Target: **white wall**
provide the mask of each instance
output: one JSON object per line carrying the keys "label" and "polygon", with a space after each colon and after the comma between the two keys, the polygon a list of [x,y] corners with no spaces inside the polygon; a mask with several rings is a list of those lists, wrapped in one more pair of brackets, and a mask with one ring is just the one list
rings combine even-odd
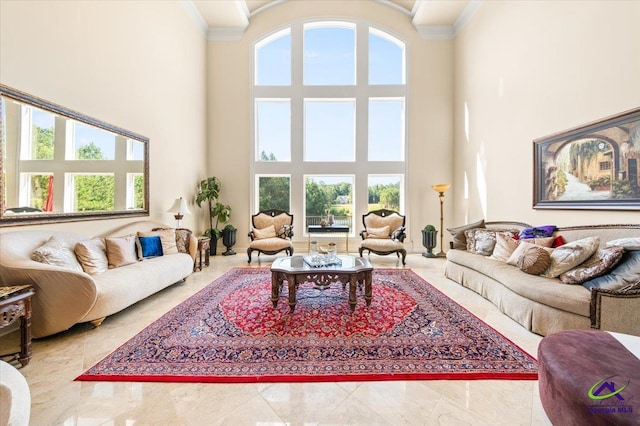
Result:
{"label": "white wall", "polygon": [[[619,211],[533,210],[532,206],[533,184],[533,140],[640,106],[640,1],[557,1],[551,2],[529,1],[486,1],[455,40],[454,51],[455,92],[454,97],[454,144],[455,174],[453,190],[456,223],[472,222],[484,217],[490,220],[519,220],[539,225],[551,223],[562,226],[578,224],[622,223],[639,223],[639,212]],[[465,131],[465,104],[468,109],[468,140]],[[464,196],[465,175],[468,179],[469,197]]]}
{"label": "white wall", "polygon": [[[166,211],[180,195],[193,202],[197,183],[208,174],[206,160],[202,153],[206,151],[206,42],[203,31],[197,26],[179,2],[157,1],[51,1],[0,1],[0,81],[7,85],[98,119],[143,135],[150,138],[150,218],[170,224],[176,223]],[[120,219],[50,225],[43,225],[51,228],[72,230],[91,235],[100,234],[132,219]],[[202,210],[191,204],[194,215],[185,216],[183,225],[196,229],[204,229]],[[0,228],[3,233],[15,228]]]}
{"label": "white wall", "polygon": [[[253,17],[250,26],[240,41],[212,41],[208,43],[208,65],[209,139],[211,143],[209,158],[210,172],[222,180],[221,200],[233,208],[231,222],[238,227],[238,248],[246,247],[251,214],[250,207],[250,114],[251,58],[255,41],[289,23],[310,18],[344,18],[366,21],[388,31],[406,41],[408,45],[408,83],[410,90],[408,98],[409,126],[408,130],[410,169],[407,178],[406,209],[409,237],[405,242],[408,248],[422,251],[420,230],[427,223],[437,224],[439,220],[439,207],[437,195],[430,187],[434,183],[450,181],[452,174],[451,146],[452,142],[453,74],[452,41],[428,41],[420,39],[409,17],[377,2],[349,1],[292,1],[277,5]],[[303,229],[296,229],[297,248],[307,250],[307,241],[303,237]],[[361,218],[356,218],[357,232],[361,231]],[[292,211],[296,217],[302,218],[303,211]],[[358,246],[353,241],[351,249]]]}

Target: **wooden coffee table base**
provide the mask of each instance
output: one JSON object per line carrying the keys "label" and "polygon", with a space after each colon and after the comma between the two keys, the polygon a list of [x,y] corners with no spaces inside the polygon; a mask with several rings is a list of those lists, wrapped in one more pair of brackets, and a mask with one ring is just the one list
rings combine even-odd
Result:
{"label": "wooden coffee table base", "polygon": [[292,272],[272,271],[272,279],[271,300],[275,309],[279,299],[281,288],[286,280],[288,287],[288,301],[291,312],[294,312],[296,304],[296,294],[298,286],[303,283],[308,282],[315,284],[317,289],[322,290],[328,288],[331,283],[341,283],[344,290],[349,283],[349,297],[348,302],[352,313],[355,309],[356,305],[356,292],[358,285],[364,286],[366,306],[370,306],[372,298],[372,270],[365,270],[363,271],[351,271],[347,272],[327,271],[310,272],[308,271]]}

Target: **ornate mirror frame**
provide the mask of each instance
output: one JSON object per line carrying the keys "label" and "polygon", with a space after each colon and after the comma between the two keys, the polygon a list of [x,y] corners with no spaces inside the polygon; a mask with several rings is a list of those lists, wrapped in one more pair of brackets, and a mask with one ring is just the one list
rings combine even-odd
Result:
{"label": "ornate mirror frame", "polygon": [[[0,84],[0,227],[54,223],[130,217],[149,216],[149,139],[143,136],[93,118],[2,84]],[[138,182],[142,172],[142,194],[138,194],[137,207],[115,207],[123,203],[113,201],[113,209],[90,211],[72,211],[66,207],[42,211],[30,212],[21,210],[31,210],[13,206],[7,207],[7,184],[18,188],[20,184],[20,168],[11,163],[20,163],[20,147],[11,145],[14,139],[17,146],[24,136],[9,137],[7,117],[8,113],[7,102],[10,102],[38,109],[53,114],[56,125],[54,132],[57,132],[58,119],[75,126],[78,122],[90,131],[97,130],[114,134],[113,150],[120,155],[128,149],[133,150],[136,142],[142,144],[142,165],[137,157],[123,164],[132,163],[135,167]],[[114,176],[118,164],[115,159],[100,159],[99,168],[101,174],[109,174],[108,168],[113,167]],[[122,185],[113,183],[114,198],[123,199],[123,194],[116,195],[117,188]],[[64,164],[74,164],[69,161],[61,160],[56,163],[58,168],[65,168]],[[126,148],[117,148],[118,143],[127,143]],[[8,176],[7,169],[14,170],[14,176]],[[66,175],[65,170],[58,170],[59,175]],[[65,176],[65,188],[69,186]],[[18,196],[12,196],[11,200],[16,200]],[[59,142],[54,142],[56,150]],[[71,204],[65,200],[65,206]],[[48,184],[54,182],[52,177]],[[60,138],[57,134],[52,138]],[[32,128],[26,132],[33,132]],[[65,133],[64,138],[69,140]]]}

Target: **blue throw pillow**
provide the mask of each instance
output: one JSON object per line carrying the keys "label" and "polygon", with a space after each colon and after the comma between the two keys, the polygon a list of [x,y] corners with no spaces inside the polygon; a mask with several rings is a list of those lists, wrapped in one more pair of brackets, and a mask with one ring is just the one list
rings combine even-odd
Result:
{"label": "blue throw pillow", "polygon": [[621,260],[616,267],[607,274],[590,280],[583,283],[583,286],[589,290],[593,288],[599,288],[609,290],[619,290],[627,286],[640,281],[640,251],[630,251],[624,253]]}
{"label": "blue throw pillow", "polygon": [[163,251],[160,236],[140,236],[138,238],[140,245],[141,257],[144,258],[155,257],[163,255]]}

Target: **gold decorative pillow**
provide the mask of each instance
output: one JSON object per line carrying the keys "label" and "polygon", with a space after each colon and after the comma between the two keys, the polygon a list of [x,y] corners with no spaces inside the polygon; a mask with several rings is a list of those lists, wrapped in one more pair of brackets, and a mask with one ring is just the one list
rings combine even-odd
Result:
{"label": "gold decorative pillow", "polygon": [[489,257],[495,260],[506,262],[518,246],[518,240],[515,240],[510,234],[502,232],[496,232],[496,243],[492,255]]}
{"label": "gold decorative pillow", "polygon": [[82,268],[70,246],[64,241],[56,239],[54,235],[52,237],[42,245],[36,249],[32,254],[31,259],[40,263],[58,266],[82,272]]}
{"label": "gold decorative pillow", "polygon": [[[178,253],[178,250],[176,240],[176,230],[173,228],[164,228],[149,232],[138,232],[137,235],[139,237],[156,236],[160,236],[163,254],[165,255]],[[139,258],[141,258],[139,253]]]}
{"label": "gold decorative pillow", "polygon": [[546,271],[540,275],[550,278],[554,278],[572,269],[581,264],[595,253],[599,246],[599,237],[590,237],[570,242],[555,249],[551,255],[551,263]]}
{"label": "gold decorative pillow", "polygon": [[465,235],[467,242],[467,251],[480,255],[489,256],[493,253],[496,243],[496,233],[500,232],[512,237],[519,234],[519,229],[497,229],[477,228],[465,231]]}
{"label": "gold decorative pillow", "polygon": [[523,272],[534,275],[539,275],[547,269],[551,261],[549,252],[540,246],[534,245],[530,245],[524,249],[522,255],[518,258],[517,265]]}
{"label": "gold decorative pillow", "polygon": [[77,259],[85,272],[92,275],[100,274],[108,270],[108,262],[104,240],[101,238],[95,238],[93,239],[79,242],[75,245],[74,250]]}
{"label": "gold decorative pillow", "polygon": [[105,238],[105,244],[109,268],[115,268],[131,264],[138,261],[135,242],[136,238],[135,235],[127,235],[129,236],[117,237],[109,237]]}
{"label": "gold decorative pillow", "polygon": [[269,225],[269,226],[259,229],[255,228],[253,229],[254,237],[256,240],[276,237],[275,225]]}
{"label": "gold decorative pillow", "polygon": [[622,259],[625,249],[620,246],[611,246],[599,250],[586,261],[577,267],[561,274],[560,279],[563,283],[570,284],[581,284],[593,278],[598,277],[607,273]]}
{"label": "gold decorative pillow", "polygon": [[385,227],[377,228],[371,228],[371,227],[366,229],[367,234],[367,238],[382,239],[390,238],[390,227],[388,226],[383,226]]}

